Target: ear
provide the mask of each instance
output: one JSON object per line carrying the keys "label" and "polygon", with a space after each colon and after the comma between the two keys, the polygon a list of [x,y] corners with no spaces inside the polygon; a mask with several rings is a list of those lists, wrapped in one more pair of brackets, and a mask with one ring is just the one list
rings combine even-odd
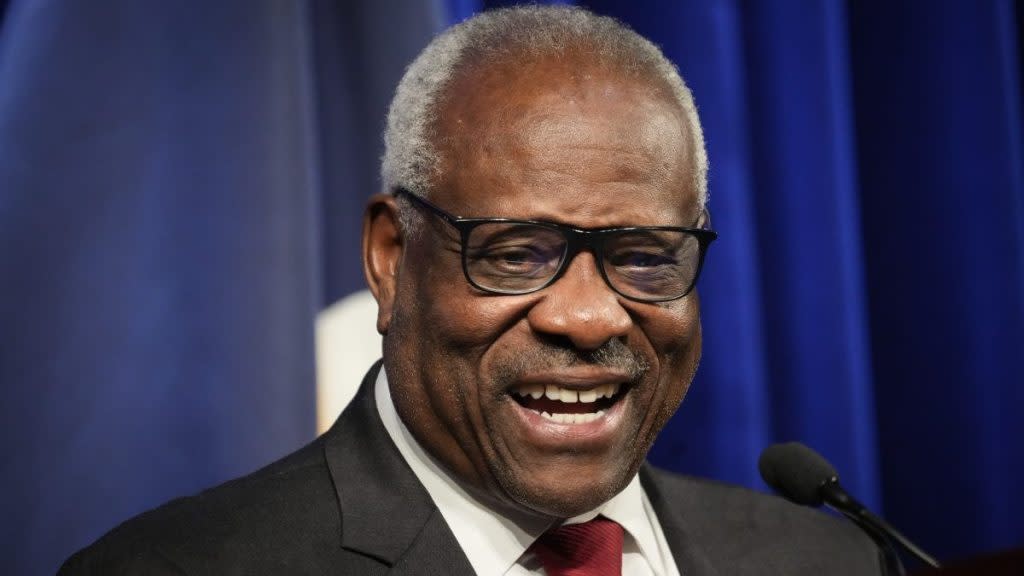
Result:
{"label": "ear", "polygon": [[707,206],[704,206],[702,210],[697,223],[694,227],[712,230],[711,214]]}
{"label": "ear", "polygon": [[387,334],[392,318],[398,278],[398,272],[404,249],[403,239],[398,222],[398,207],[394,196],[387,194],[376,194],[369,199],[364,216],[362,242],[364,273],[370,289],[378,303],[377,331],[382,334]]}

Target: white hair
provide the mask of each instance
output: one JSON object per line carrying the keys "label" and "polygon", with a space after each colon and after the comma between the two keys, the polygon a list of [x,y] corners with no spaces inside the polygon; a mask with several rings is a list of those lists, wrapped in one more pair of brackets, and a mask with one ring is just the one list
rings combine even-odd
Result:
{"label": "white hair", "polygon": [[445,98],[445,91],[461,71],[470,66],[479,66],[526,57],[540,58],[582,48],[602,66],[645,75],[666,85],[684,113],[691,133],[695,166],[693,183],[701,207],[706,203],[708,162],[701,126],[692,95],[676,68],[655,45],[615,19],[596,15],[581,8],[562,6],[519,6],[483,12],[450,28],[435,38],[409,66],[398,86],[388,114],[381,179],[386,191],[402,188],[417,194],[427,194],[440,175],[441,159],[436,146],[438,111]]}

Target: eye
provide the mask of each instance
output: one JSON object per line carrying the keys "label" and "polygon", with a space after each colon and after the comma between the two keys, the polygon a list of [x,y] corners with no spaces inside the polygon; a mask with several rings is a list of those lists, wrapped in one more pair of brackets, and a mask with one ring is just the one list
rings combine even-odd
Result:
{"label": "eye", "polygon": [[538,250],[526,247],[508,247],[492,249],[484,256],[489,260],[497,265],[505,266],[511,268],[520,268],[543,263],[544,259]]}
{"label": "eye", "polygon": [[617,268],[650,269],[674,265],[678,262],[671,255],[663,251],[652,249],[622,249],[608,256],[608,262],[613,266]]}
{"label": "eye", "polygon": [[530,245],[503,245],[488,247],[471,256],[479,271],[497,275],[513,275],[520,276],[540,273],[551,267],[553,262],[557,264],[558,254],[552,254],[551,250],[545,250],[541,247]]}

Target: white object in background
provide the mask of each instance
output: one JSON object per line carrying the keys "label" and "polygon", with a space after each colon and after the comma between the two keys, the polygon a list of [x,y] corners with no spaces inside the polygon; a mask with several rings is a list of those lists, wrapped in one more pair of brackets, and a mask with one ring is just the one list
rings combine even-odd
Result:
{"label": "white object in background", "polygon": [[341,299],[319,313],[316,320],[315,339],[317,383],[317,434],[325,432],[333,423],[355,394],[368,369],[382,354],[382,340],[376,330],[377,304],[371,293],[365,289]]}

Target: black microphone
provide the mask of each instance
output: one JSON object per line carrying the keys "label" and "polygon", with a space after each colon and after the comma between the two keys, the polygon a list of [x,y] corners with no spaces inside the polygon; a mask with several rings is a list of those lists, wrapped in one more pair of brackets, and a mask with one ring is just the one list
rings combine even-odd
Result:
{"label": "black microphone", "polygon": [[771,446],[764,450],[759,458],[758,467],[763,480],[783,497],[797,504],[815,507],[825,504],[839,512],[855,523],[883,548],[888,565],[899,574],[904,574],[904,568],[891,544],[892,540],[926,565],[938,568],[940,563],[911,542],[887,522],[869,511],[866,507],[847,493],[840,485],[838,475],[832,465],[815,451],[800,443],[791,442]]}

